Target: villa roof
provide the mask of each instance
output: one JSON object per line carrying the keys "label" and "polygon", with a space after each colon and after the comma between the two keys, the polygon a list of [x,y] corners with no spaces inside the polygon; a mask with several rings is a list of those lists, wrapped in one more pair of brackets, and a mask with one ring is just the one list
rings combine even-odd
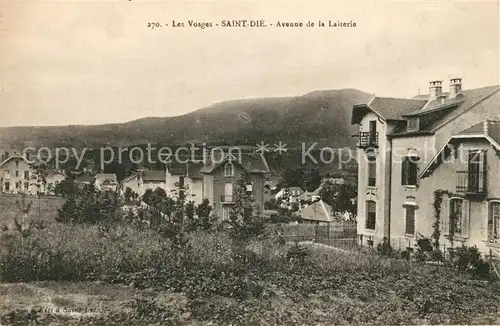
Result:
{"label": "villa roof", "polygon": [[95,177],[95,181],[99,183],[107,182],[110,183],[117,183],[117,178],[115,174],[111,173],[97,173]]}
{"label": "villa roof", "polygon": [[424,178],[430,174],[442,162],[444,158],[452,152],[451,144],[455,144],[468,139],[484,139],[499,151],[500,151],[500,121],[496,121],[486,120],[470,127],[456,134],[451,136],[448,140],[434,157],[427,165],[420,174],[420,178]]}
{"label": "villa roof", "polygon": [[432,134],[441,127],[493,95],[500,90],[500,86],[489,86],[487,87],[478,88],[463,91],[454,98],[447,98],[448,93],[444,93],[442,98],[430,101],[426,105],[422,110],[418,110],[407,114],[405,114],[405,118],[412,117],[428,117],[426,124],[421,121],[419,131],[407,131],[406,124],[402,124],[397,128],[392,131],[390,135],[393,137],[425,133]]}
{"label": "villa roof", "polygon": [[351,120],[351,124],[358,124],[366,113],[371,112],[375,113],[376,115],[385,120],[402,120],[404,115],[423,108],[427,102],[426,100],[379,97],[374,97],[369,103],[356,105],[354,106]]}
{"label": "villa roof", "polygon": [[210,160],[204,167],[200,169],[200,173],[207,173],[209,174],[214,172],[214,170],[222,164],[230,161],[235,164],[240,165],[246,172],[251,173],[269,173],[269,168],[267,162],[263,155],[256,154],[250,153],[241,153],[241,160],[237,157],[230,157],[230,154],[225,157],[224,159],[215,161]]}
{"label": "villa roof", "polygon": [[302,219],[313,221],[326,222],[333,222],[335,219],[334,213],[332,207],[321,200],[305,207],[298,211],[298,213]]}
{"label": "villa roof", "polygon": [[7,158],[2,162],[0,163],[0,167],[7,163],[8,162],[13,159],[19,159],[23,160],[26,164],[31,165],[31,163],[23,156],[16,154]]}
{"label": "villa roof", "polygon": [[162,170],[144,170],[142,176],[142,180],[145,182],[166,182],[166,172]]}
{"label": "villa roof", "polygon": [[[402,121],[393,130],[388,133],[388,136],[393,137],[422,134],[432,134],[441,127],[467,111],[496,93],[500,90],[500,86],[490,86],[480,88],[465,90],[458,94],[456,97],[450,98],[448,93],[443,93],[440,98],[433,100],[429,100],[429,94],[416,96],[412,99],[376,97],[366,104],[353,105],[351,124],[358,124],[366,113],[371,112],[375,114],[380,118],[385,120]],[[406,123],[403,122],[410,117],[423,117],[427,120],[421,120],[419,131],[408,131]]]}

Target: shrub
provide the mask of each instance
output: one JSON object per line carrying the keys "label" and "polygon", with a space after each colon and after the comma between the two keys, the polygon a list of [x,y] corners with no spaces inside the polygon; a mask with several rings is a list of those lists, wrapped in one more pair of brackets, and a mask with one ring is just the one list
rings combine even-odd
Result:
{"label": "shrub", "polygon": [[110,220],[116,220],[120,219],[120,210],[121,202],[118,193],[110,191],[99,191],[92,185],[86,185],[82,188],[75,189],[73,195],[69,197],[58,211],[57,222],[68,223],[77,223],[94,224],[101,221]]}
{"label": "shrub", "polygon": [[295,244],[288,250],[287,255],[287,259],[291,262],[295,262],[302,265],[305,263],[306,259],[310,254],[310,253],[307,248],[297,242],[295,242]]}
{"label": "shrub", "polygon": [[476,246],[472,247],[468,247],[464,245],[460,246],[462,247],[457,247],[454,254],[454,259],[453,263],[456,268],[461,271],[468,271],[473,276],[479,278],[488,278],[490,268],[489,263],[486,262],[481,258],[481,254]]}
{"label": "shrub", "polygon": [[384,237],[382,242],[378,243],[377,246],[376,250],[379,255],[390,257],[393,255],[393,249],[388,240],[386,237]]}

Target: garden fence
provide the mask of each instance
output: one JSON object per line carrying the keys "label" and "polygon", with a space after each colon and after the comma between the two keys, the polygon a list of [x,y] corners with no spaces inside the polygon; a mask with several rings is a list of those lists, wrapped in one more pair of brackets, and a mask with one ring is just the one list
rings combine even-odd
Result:
{"label": "garden fence", "polygon": [[340,248],[350,249],[357,246],[357,231],[356,222],[346,221],[340,221],[322,224],[310,224],[306,223],[296,224],[272,224],[268,225],[268,229],[270,236],[277,237],[281,237],[288,242],[299,242],[310,241]]}

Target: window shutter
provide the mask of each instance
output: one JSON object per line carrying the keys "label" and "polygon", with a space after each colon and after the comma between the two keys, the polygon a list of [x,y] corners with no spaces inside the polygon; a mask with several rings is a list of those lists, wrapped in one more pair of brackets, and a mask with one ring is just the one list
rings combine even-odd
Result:
{"label": "window shutter", "polygon": [[488,240],[489,226],[489,221],[491,217],[490,205],[489,202],[485,202],[482,206],[482,213],[483,219],[481,223],[481,232],[483,240],[486,241]]}
{"label": "window shutter", "polygon": [[479,175],[479,187],[484,191],[486,191],[487,183],[486,185],[487,176],[485,175],[487,170],[487,164],[486,160],[487,156],[487,151],[483,149],[480,153],[480,159],[479,157],[480,162]]}
{"label": "window shutter", "polygon": [[408,167],[408,162],[407,158],[405,158],[402,163],[401,168],[401,184],[403,185],[407,185]]}
{"label": "window shutter", "polygon": [[466,237],[470,236],[469,235],[469,225],[470,205],[470,201],[468,200],[463,200],[462,205],[462,220],[463,226],[462,235]]}
{"label": "window shutter", "polygon": [[449,211],[450,201],[448,197],[444,196],[443,196],[442,200],[441,215],[441,220],[443,233],[449,234]]}

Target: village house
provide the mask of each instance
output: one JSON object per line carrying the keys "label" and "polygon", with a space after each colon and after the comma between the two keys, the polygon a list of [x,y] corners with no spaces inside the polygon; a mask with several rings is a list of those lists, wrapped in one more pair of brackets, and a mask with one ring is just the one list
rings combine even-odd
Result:
{"label": "village house", "polygon": [[96,173],[94,180],[94,184],[97,190],[104,190],[117,191],[118,189],[118,183],[116,175],[112,173],[98,173],[97,175]]}
{"label": "village house", "polygon": [[142,183],[142,193],[139,195],[143,195],[148,189],[154,190],[158,188],[162,188],[166,191],[168,196],[170,196],[169,191],[167,187],[167,179],[165,170],[144,170],[140,171]]}
{"label": "village house", "polygon": [[127,188],[130,188],[132,192],[137,193],[135,194],[142,195],[143,193],[143,186],[142,175],[141,171],[137,171],[139,172],[133,172],[122,180],[122,184],[121,189],[123,193],[125,192]]}
{"label": "village house", "polygon": [[250,153],[243,153],[238,160],[232,160],[230,154],[223,159],[219,159],[215,162],[211,161],[206,164],[200,171],[203,176],[203,197],[208,199],[212,205],[215,213],[223,220],[228,220],[231,207],[234,205],[235,201],[234,191],[236,190],[237,184],[243,173],[247,173],[249,177],[249,184],[246,185],[246,191],[254,198],[255,213],[264,212],[264,185],[265,175],[270,172],[265,158],[261,155]]}
{"label": "village house", "polygon": [[55,195],[55,190],[58,185],[59,184],[66,179],[66,175],[65,173],[61,171],[54,170],[48,172],[45,178],[46,178],[46,183],[45,188],[42,184],[41,191],[44,193],[50,195]]}
{"label": "village house", "polygon": [[341,215],[333,211],[332,207],[321,200],[318,201],[307,206],[299,210],[296,214],[302,219],[303,223],[322,224],[327,224],[339,219]]}
{"label": "village house", "polygon": [[[466,236],[457,233],[455,240],[470,245],[476,245],[486,251],[485,243],[475,236],[468,238],[468,234],[478,234],[487,239],[484,222],[492,220],[487,216],[496,213],[496,199],[499,195],[493,187],[500,179],[499,171],[484,176],[486,194],[482,197],[469,197],[463,185],[464,180],[477,183],[477,164],[470,159],[466,167],[459,165],[440,164],[434,173],[430,173],[431,162],[440,162],[436,157],[450,141],[454,144],[460,139],[471,155],[484,147],[473,148],[479,137],[469,135],[472,129],[475,133],[486,120],[500,120],[500,86],[493,86],[467,90],[462,88],[462,79],[454,78],[449,81],[450,92],[442,92],[442,81],[430,81],[429,94],[409,99],[374,97],[366,104],[354,105],[351,123],[359,125],[358,140],[358,235],[362,244],[375,245],[386,238],[392,246],[402,248],[414,248],[419,235],[429,237],[433,235],[435,194],[445,190],[450,192],[444,196],[443,205],[439,217],[443,222],[440,226],[440,233],[447,234],[451,212],[461,211],[463,218],[460,231],[468,230]],[[488,169],[495,169],[495,157],[488,153]],[[487,213],[486,208],[479,215],[473,206],[492,207],[492,212]],[[483,129],[482,143],[490,142],[490,148],[494,147],[491,136],[485,137]],[[475,218],[471,220],[470,209],[474,210]],[[496,125],[492,122],[492,131]]]}
{"label": "village house", "polygon": [[0,165],[0,170],[1,192],[15,194],[20,193],[33,194],[33,195],[37,193],[37,187],[33,184],[31,164],[26,158],[17,154],[12,155],[7,155],[7,157]]}
{"label": "village house", "polygon": [[[449,248],[451,244],[449,240],[450,232],[454,234],[453,238],[455,247],[464,244],[468,246],[477,246],[482,252],[487,253],[490,248],[500,248],[500,174],[500,120],[494,121],[486,120],[451,136],[433,159],[421,170],[419,187],[424,191],[433,191],[439,188],[441,203],[441,212],[440,221],[443,231],[440,238],[440,243]],[[428,211],[424,214],[420,214],[424,220],[422,224],[429,226],[435,222],[432,211]],[[405,233],[411,233],[414,223],[413,218],[405,220]],[[423,210],[431,208],[427,205]]]}
{"label": "village house", "polygon": [[24,194],[35,195],[39,192],[48,195],[53,195],[55,187],[66,178],[64,172],[52,169],[47,169],[43,178],[46,180],[38,180],[34,172],[35,163],[31,162],[25,157],[12,151],[12,155],[4,154],[4,157],[8,157],[4,161],[0,163],[0,192],[4,193],[19,194],[23,193]]}

